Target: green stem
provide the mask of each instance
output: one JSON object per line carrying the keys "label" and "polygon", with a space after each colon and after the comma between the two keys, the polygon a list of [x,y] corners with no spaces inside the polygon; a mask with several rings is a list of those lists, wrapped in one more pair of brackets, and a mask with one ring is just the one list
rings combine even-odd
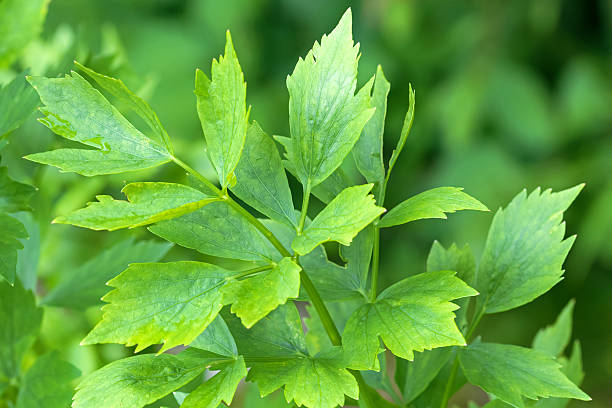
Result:
{"label": "green stem", "polygon": [[380,242],[380,229],[377,224],[377,221],[375,221],[374,232],[374,239],[372,261],[372,274],[371,278],[370,299],[371,303],[375,301],[377,295],[377,291],[379,270],[379,264]]}
{"label": "green stem", "polygon": [[307,214],[307,211],[309,203],[309,199],[311,192],[311,184],[309,180],[303,190],[303,197],[301,210],[299,223],[297,229],[297,235],[300,235],[302,233],[306,218]]}
{"label": "green stem", "polygon": [[454,384],[459,363],[456,355],[455,355],[453,364],[450,375],[445,388],[440,408],[447,408],[449,399],[452,395],[452,389]]}
{"label": "green stem", "polygon": [[275,262],[271,264],[267,265],[250,269],[240,272],[235,275],[231,276],[231,279],[238,279],[249,276],[254,274],[272,269],[276,266]]}
{"label": "green stem", "polygon": [[222,191],[218,188],[201,174],[197,171],[184,162],[177,158],[172,155],[172,161],[176,164],[195,177],[205,185],[216,194],[221,198],[223,194]]}

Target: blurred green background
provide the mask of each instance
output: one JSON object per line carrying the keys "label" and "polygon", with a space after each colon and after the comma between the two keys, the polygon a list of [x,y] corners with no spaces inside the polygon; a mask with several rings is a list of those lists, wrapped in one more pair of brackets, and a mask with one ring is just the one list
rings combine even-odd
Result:
{"label": "blurred green background", "polygon": [[[425,189],[443,185],[460,186],[494,210],[505,204],[522,189],[546,188],[563,189],[584,182],[587,186],[566,215],[568,233],[579,236],[566,264],[566,278],[544,297],[516,310],[484,318],[482,331],[486,340],[528,345],[539,327],[551,323],[570,298],[577,299],[574,336],[582,341],[586,376],[583,388],[594,398],[591,408],[612,406],[612,238],[612,69],[612,1],[571,0],[463,1],[369,0],[348,2],[317,0],[52,0],[42,36],[26,48],[18,64],[40,74],[57,75],[71,68],[74,57],[100,71],[117,76],[148,99],[173,138],[178,154],[212,176],[206,157],[192,89],[196,66],[209,73],[211,59],[222,53],[225,29],[230,28],[248,85],[247,101],[254,106],[251,114],[269,134],[289,135],[285,77],[324,32],[329,32],[349,5],[353,8],[355,39],[361,43],[360,82],[364,83],[381,63],[391,86],[385,136],[387,161],[396,140],[407,108],[409,82],[417,91],[416,119],[411,136],[391,180],[387,202],[389,207]],[[39,186],[36,206],[43,246],[38,267],[43,292],[66,272],[124,236],[147,235],[141,231],[97,233],[66,226],[49,226],[51,218],[80,207],[102,191],[118,196],[127,176],[88,179],[27,163],[19,157],[65,143],[31,119],[15,134],[2,158],[15,177]],[[453,213],[448,220],[423,221],[383,231],[381,265],[385,285],[411,274],[424,271],[426,256],[434,238],[446,245],[469,243],[477,254],[481,251],[493,213]],[[85,318],[74,312],[53,309],[46,315],[40,347],[61,347],[68,358],[85,372],[126,353],[122,347],[78,348],[79,339],[99,317],[97,310],[90,310]],[[186,253],[174,247],[166,259],[184,258]],[[143,180],[143,172],[128,177]]]}

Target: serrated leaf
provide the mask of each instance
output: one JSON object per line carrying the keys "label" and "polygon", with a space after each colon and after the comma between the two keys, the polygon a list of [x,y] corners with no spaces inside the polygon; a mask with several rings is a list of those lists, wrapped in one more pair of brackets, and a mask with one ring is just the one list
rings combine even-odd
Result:
{"label": "serrated leaf", "polygon": [[165,220],[172,219],[199,209],[206,205],[219,200],[218,196],[209,196],[196,189],[179,184],[158,182],[137,182],[128,184],[122,189],[128,200],[114,200],[111,196],[103,195],[96,196],[98,202],[90,202],[87,207],[75,211],[67,215],[56,218],[55,223],[69,224],[95,230],[107,230],[112,231],[123,228],[132,228],[147,225]]}
{"label": "serrated leaf", "polygon": [[203,352],[192,353],[188,350],[177,355],[163,354],[157,356],[150,354],[130,357],[115,361],[86,376],[78,386],[72,406],[74,408],[140,408],[155,401],[188,383],[202,373],[211,364],[227,361],[227,357],[220,356]]}
{"label": "serrated leaf", "polygon": [[359,46],[353,44],[352,33],[352,14],[349,8],[330,35],[324,35],[320,44],[316,42],[304,59],[300,58],[293,72],[287,79],[287,87],[289,91],[289,110],[291,138],[278,140],[285,146],[288,161],[292,163],[299,179],[304,186],[314,187],[324,180],[337,169],[356,143],[363,128],[374,112],[370,106],[370,92],[373,81],[369,81],[355,96]]}
{"label": "serrated leaf", "polygon": [[48,5],[50,0],[33,0],[29,1],[13,0],[3,0],[0,4],[0,68],[7,68],[18,56],[28,44],[31,41],[37,37],[41,31],[47,13]]}
{"label": "serrated leaf", "polygon": [[33,293],[25,290],[19,281],[15,282],[14,286],[10,286],[7,282],[0,281],[0,372],[9,379],[17,377],[20,373],[22,359],[34,340],[39,330],[42,319],[42,309],[38,308]]}
{"label": "serrated leaf", "polygon": [[130,263],[158,262],[172,246],[171,244],[152,241],[142,241],[136,242],[131,238],[119,242],[95,256],[74,270],[67,276],[44,297],[41,303],[47,306],[59,306],[82,310],[88,307],[101,303],[100,298],[109,290],[104,284],[126,269]]}
{"label": "serrated leaf", "polygon": [[293,204],[291,192],[279,153],[274,142],[261,128],[257,122],[253,122],[248,128],[244,150],[235,170],[237,182],[235,186],[230,187],[232,192],[246,203],[270,218],[297,228],[297,219]]}
{"label": "serrated leaf", "polygon": [[536,400],[542,397],[556,397],[573,398],[583,400],[590,400],[589,396],[582,391],[559,370],[560,366],[550,354],[518,346],[482,342],[476,341],[469,346],[460,350],[459,359],[462,368],[469,381],[515,407],[522,408],[526,406],[525,398]]}
{"label": "serrated leaf", "polygon": [[26,211],[30,209],[29,202],[36,190],[33,186],[15,181],[10,178],[6,167],[0,167],[0,211],[8,212],[9,213],[21,211]]}
{"label": "serrated leaf", "polygon": [[392,155],[389,162],[389,168],[387,174],[387,178],[388,178],[400,154],[404,147],[411,130],[414,121],[415,103],[415,93],[413,89],[411,84],[409,84],[409,105],[408,110],[405,116],[400,135],[396,148],[393,150]]}
{"label": "serrated leaf", "polygon": [[402,202],[388,212],[379,223],[380,228],[394,226],[421,219],[436,218],[447,219],[446,213],[453,213],[459,210],[469,210],[488,211],[487,207],[475,199],[463,192],[461,188],[451,187],[438,187],[416,195]]}
{"label": "serrated leaf", "polygon": [[385,176],[385,169],[383,161],[383,143],[384,127],[387,108],[387,98],[390,88],[390,84],[386,79],[380,65],[377,68],[371,100],[371,104],[376,110],[371,119],[366,123],[361,134],[352,151],[357,167],[361,173],[369,183],[379,183],[383,181]]}
{"label": "serrated leaf", "polygon": [[63,78],[28,77],[30,83],[38,93],[45,106],[40,110],[45,116],[38,120],[58,135],[95,148],[98,150],[63,149],[26,156],[29,160],[55,166],[65,171],[73,171],[87,176],[117,173],[154,167],[167,162],[172,158],[166,148],[149,139],[133,125],[93,87],[75,71]]}
{"label": "serrated leaf", "polygon": [[556,357],[559,357],[563,352],[569,343],[572,331],[572,316],[575,303],[575,300],[570,300],[559,315],[554,324],[538,331],[533,341],[532,347],[537,350],[547,352]]}
{"label": "serrated leaf", "polygon": [[246,83],[234,49],[230,33],[227,31],[226,38],[225,55],[213,60],[211,71],[212,81],[200,70],[196,71],[195,93],[197,97],[197,109],[204,134],[210,159],[217,172],[221,186],[225,189],[229,184],[242,152],[247,131],[249,113],[246,108]]}
{"label": "serrated leaf", "polygon": [[564,212],[574,200],[584,185],[580,185],[554,194],[549,189],[541,193],[539,189],[534,190],[528,197],[525,191],[517,195],[506,208],[497,212],[491,225],[479,267],[477,286],[481,294],[477,301],[477,308],[488,313],[495,313],[515,308],[531,301],[547,291],[559,282],[563,273],[562,265],[574,241],[574,237],[564,239],[565,231],[565,224],[562,220]]}
{"label": "serrated leaf", "polygon": [[5,280],[12,285],[15,281],[18,250],[23,249],[23,244],[18,240],[28,237],[27,231],[22,223],[18,220],[4,213],[0,213],[0,231],[3,231],[0,235],[0,283]]}
{"label": "serrated leaf", "polygon": [[98,73],[91,69],[75,61],[76,67],[87,74],[91,78],[101,87],[115,97],[120,102],[137,114],[150,128],[164,144],[169,153],[173,155],[173,149],[167,132],[161,123],[157,115],[145,100],[141,98],[126,87],[124,83],[119,79],[114,78]]}
{"label": "serrated leaf", "polygon": [[[447,250],[438,241],[434,241],[427,259],[427,271],[430,272],[442,270],[449,270],[457,272],[457,277],[465,282],[470,286],[474,286],[476,279],[476,261],[469,245],[459,248],[456,244],[452,244]],[[456,302],[460,308],[457,312],[457,323],[459,328],[463,329],[466,324],[466,317],[469,299],[461,299]]]}
{"label": "serrated leaf", "polygon": [[221,315],[218,315],[195,340],[189,346],[217,354],[230,357],[237,357],[237,347],[233,337]]}
{"label": "serrated leaf", "polygon": [[40,408],[43,401],[45,407],[52,408],[64,408],[70,405],[73,393],[72,381],[80,376],[80,371],[71,364],[61,359],[57,351],[51,351],[37,359],[33,366],[25,373],[21,382],[17,399],[16,408]]}
{"label": "serrated leaf", "polygon": [[241,215],[224,202],[214,202],[194,212],[172,220],[164,221],[149,227],[150,231],[164,239],[209,255],[248,261],[280,261],[283,257],[256,228]]}
{"label": "serrated leaf", "polygon": [[243,357],[241,355],[233,362],[225,364],[218,373],[198,387],[187,396],[181,405],[181,408],[217,408],[223,401],[228,405],[231,403],[239,383],[247,374],[247,372]]}
{"label": "serrated leaf", "polygon": [[459,308],[451,300],[477,295],[475,291],[455,276],[455,272],[447,271],[439,271],[416,275],[398,282],[379,294],[375,302],[366,304],[357,309],[348,321],[343,334],[343,346],[351,363],[349,367],[362,370],[377,369],[376,358],[381,350],[379,336],[390,351],[397,356],[412,361],[414,357],[413,352],[454,345],[464,345],[465,341],[454,320],[456,314],[452,312]]}
{"label": "serrated leaf", "polygon": [[301,269],[291,258],[283,258],[275,267],[254,276],[240,280],[232,279],[223,288],[224,303],[232,303],[231,312],[236,314],[248,329],[280,305],[284,304],[289,298],[297,298],[299,294]]}
{"label": "serrated leaf", "polygon": [[136,353],[153,344],[164,343],[159,353],[176,346],[190,344],[215,318],[224,304],[220,288],[232,273],[217,266],[200,262],[182,261],[183,262],[133,264],[107,284],[116,288],[103,297],[103,301],[110,302],[101,309],[105,312],[103,318],[85,338],[81,344],[110,343],[120,343],[129,346],[136,345]]}
{"label": "serrated leaf", "polygon": [[349,245],[358,232],[364,228],[385,211],[384,208],[376,206],[373,195],[369,194],[373,186],[372,184],[350,187],[344,190],[322,210],[292,243],[292,247],[299,255],[304,255],[312,251],[316,246],[328,241],[336,241],[344,245]]}
{"label": "serrated leaf", "polygon": [[[14,130],[21,126],[25,121],[36,109],[40,102],[39,97],[25,79],[25,72],[17,75],[12,81],[0,88],[0,140]],[[5,1],[0,6],[0,8],[6,4],[11,3],[15,3],[15,1]],[[34,0],[32,4],[37,3]],[[4,28],[2,26],[0,33]],[[0,17],[0,21],[4,18]]]}

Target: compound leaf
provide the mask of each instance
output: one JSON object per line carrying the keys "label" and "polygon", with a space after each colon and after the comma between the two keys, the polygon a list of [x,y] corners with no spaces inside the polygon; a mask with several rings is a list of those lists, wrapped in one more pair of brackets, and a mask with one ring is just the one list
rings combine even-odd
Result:
{"label": "compound leaf", "polygon": [[197,97],[197,109],[207,145],[208,154],[214,167],[217,171],[221,186],[225,189],[230,183],[234,169],[239,161],[245,141],[247,130],[249,113],[246,108],[246,85],[243,74],[234,49],[230,33],[227,30],[226,38],[225,55],[213,60],[211,71],[212,81],[200,70],[196,71],[195,93]]}
{"label": "compound leaf", "polygon": [[30,83],[38,93],[45,106],[40,110],[45,116],[38,120],[57,134],[71,140],[96,148],[98,150],[62,149],[25,156],[29,160],[58,167],[64,171],[73,171],[86,176],[117,173],[154,167],[169,161],[173,158],[166,148],[149,139],[133,125],[93,87],[75,71],[63,78],[28,77]]}
{"label": "compound leaf", "polygon": [[39,330],[42,319],[42,310],[36,306],[35,298],[33,293],[24,289],[20,282],[16,281],[14,286],[10,286],[7,282],[0,281],[0,373],[9,379],[17,377],[20,372],[22,360],[26,352],[32,344]]}
{"label": "compound leaf", "polygon": [[72,381],[80,376],[80,371],[71,364],[61,359],[57,351],[52,351],[38,358],[32,367],[30,367],[23,377],[17,398],[16,408],[39,408],[44,400],[44,406],[50,408],[64,408],[70,405],[73,393]]}
{"label": "compound leaf", "polygon": [[376,73],[374,87],[372,92],[371,103],[376,110],[371,119],[366,123],[361,134],[352,151],[356,165],[360,172],[366,179],[370,183],[379,183],[383,181],[385,176],[385,169],[383,161],[383,145],[384,127],[387,108],[387,98],[390,88],[390,84],[386,79],[380,65],[378,65]]}
{"label": "compound leaf", "polygon": [[225,202],[214,202],[196,211],[171,220],[166,220],[149,227],[150,231],[162,238],[188,248],[195,249],[202,253],[214,256],[251,261],[280,261],[283,257],[257,229],[240,214]]}
{"label": "compound leaf", "polygon": [[287,87],[289,91],[289,114],[291,138],[277,139],[285,146],[287,158],[303,185],[313,187],[319,184],[337,169],[356,143],[363,128],[374,112],[370,105],[370,91],[373,83],[371,79],[355,96],[359,46],[354,44],[352,36],[352,14],[349,8],[329,36],[323,35],[320,45],[317,41],[304,59],[299,59],[292,74],[287,79]]}
{"label": "compound leaf", "polygon": [[518,346],[482,342],[477,341],[460,350],[459,361],[468,380],[500,399],[517,408],[522,408],[526,407],[525,398],[536,400],[540,398],[556,397],[573,398],[583,400],[590,400],[589,396],[582,391],[559,370],[560,366],[550,354],[543,352]]}
{"label": "compound leaf", "polygon": [[247,375],[247,371],[243,357],[239,356],[235,361],[228,363],[221,367],[219,372],[198,387],[187,396],[181,405],[181,408],[217,408],[223,401],[228,405],[231,403],[239,383]]}
{"label": "compound leaf", "polygon": [[104,317],[85,338],[81,344],[110,343],[120,343],[129,346],[136,345],[136,353],[153,344],[164,343],[159,353],[176,346],[190,344],[215,318],[223,306],[223,302],[220,288],[232,273],[217,266],[199,262],[183,261],[181,262],[133,264],[107,284],[116,288],[104,296],[103,300],[109,303],[103,307]]}
{"label": "compound leaf", "polygon": [[242,200],[266,216],[295,228],[297,224],[296,214],[294,209],[291,192],[279,153],[274,142],[261,128],[257,122],[253,122],[248,129],[243,154],[235,170],[237,182],[235,186],[231,187],[231,191]]}
{"label": "compound leaf", "polygon": [[399,357],[412,361],[414,357],[413,352],[454,345],[465,345],[465,341],[454,320],[455,316],[453,311],[459,308],[451,300],[477,295],[475,291],[455,276],[455,272],[447,271],[437,271],[417,275],[405,279],[389,287],[378,296],[375,302],[366,304],[358,308],[349,319],[343,332],[343,345],[349,359],[351,368],[363,370],[377,369],[377,355],[381,350],[379,336],[392,353]]}
{"label": "compound leaf", "polygon": [[103,195],[97,196],[98,201],[89,203],[87,207],[77,210],[70,214],[54,219],[55,223],[69,224],[96,230],[107,230],[111,231],[123,228],[132,228],[142,226],[177,217],[194,211],[220,199],[215,196],[209,196],[196,189],[179,184],[158,182],[137,182],[128,184],[121,190],[127,197],[128,201],[114,200],[111,196]]}
{"label": "compound leaf", "polygon": [[529,195],[524,191],[517,195],[506,208],[497,212],[491,225],[479,267],[477,286],[482,295],[478,298],[477,308],[488,313],[502,312],[525,304],[543,294],[559,282],[563,273],[562,265],[576,237],[565,238],[565,224],[562,220],[564,212],[574,200],[584,185],[580,185],[557,193],[552,193],[550,189],[542,193],[537,189]]}
{"label": "compound leaf", "polygon": [[304,255],[310,252],[317,246],[324,242],[331,241],[336,241],[344,245],[348,246],[359,231],[364,228],[386,210],[384,208],[376,206],[373,195],[369,194],[373,186],[372,183],[346,188],[324,208],[293,242],[292,247],[298,254]]}
{"label": "compound leaf", "polygon": [[95,256],[74,270],[45,296],[41,303],[47,306],[59,306],[82,310],[86,308],[100,303],[100,298],[109,290],[104,284],[126,269],[130,263],[158,262],[168,251],[173,245],[165,242],[145,241],[136,242],[131,238],[119,242]]}
{"label": "compound leaf", "polygon": [[289,298],[297,298],[299,294],[301,268],[289,258],[284,258],[271,269],[251,277],[239,280],[235,279],[230,280],[223,288],[224,303],[232,303],[231,312],[236,314],[248,329],[280,305],[284,304]]}
{"label": "compound leaf", "polygon": [[436,218],[447,219],[446,213],[452,213],[459,210],[471,210],[488,211],[487,207],[467,194],[463,192],[461,188],[451,187],[439,187],[418,194],[402,202],[388,212],[382,219],[379,224],[380,227],[390,227],[421,219]]}
{"label": "compound leaf", "polygon": [[2,278],[11,284],[15,282],[18,250],[23,249],[23,244],[18,240],[28,237],[27,231],[22,223],[18,220],[4,213],[0,213],[0,231],[3,231],[0,235],[0,278]]}

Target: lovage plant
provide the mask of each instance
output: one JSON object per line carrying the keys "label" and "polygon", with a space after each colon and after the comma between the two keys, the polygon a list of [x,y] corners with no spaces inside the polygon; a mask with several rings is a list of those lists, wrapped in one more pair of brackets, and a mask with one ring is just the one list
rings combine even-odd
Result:
{"label": "lovage plant", "polygon": [[[468,248],[433,246],[426,272],[410,276],[381,291],[378,285],[381,229],[427,218],[446,218],[445,214],[464,209],[487,211],[485,206],[456,187],[443,187],[425,191],[385,211],[385,194],[391,173],[407,141],[414,117],[415,93],[410,89],[409,107],[397,145],[387,165],[382,153],[388,84],[380,68],[367,83],[357,90],[358,44],[353,43],[350,9],[331,33],[322,37],[288,77],[290,137],[270,137],[251,117],[246,102],[246,84],[228,31],[225,54],[212,63],[211,76],[196,70],[195,93],[208,155],[219,179],[216,185],[175,155],[169,135],[150,106],[120,82],[76,63],[78,70],[62,78],[29,77],[43,104],[41,122],[59,135],[91,148],[68,148],[33,154],[26,158],[90,177],[150,168],[168,163],[180,166],[190,175],[190,183],[138,182],[125,185],[126,201],[102,195],[85,207],[55,221],[97,230],[143,227],[163,239],[206,255],[240,261],[234,270],[212,263],[189,261],[133,264],[107,283],[113,288],[104,298],[103,318],[85,338],[82,344],[117,343],[135,347],[136,352],[158,345],[156,354],[141,354],[116,361],[83,378],[72,403],[75,408],[138,408],[152,403],[173,391],[182,408],[216,406],[230,403],[242,379],[256,384],[262,396],[283,388],[286,400],[299,406],[329,408],[349,403],[368,407],[393,406],[444,407],[452,394],[468,380],[490,394],[495,404],[525,407],[540,398],[561,407],[570,398],[589,399],[568,377],[579,364],[579,348],[570,359],[557,358],[565,347],[567,330],[546,329],[534,349],[485,342],[474,336],[481,317],[521,306],[546,292],[561,279],[561,267],[574,238],[565,239],[562,214],[579,192],[580,186],[562,192],[522,193],[495,215],[479,266]],[[296,211],[286,171],[302,184],[302,206]],[[113,99],[141,118],[148,130],[139,129],[109,101]],[[344,266],[328,260],[327,249],[337,242]],[[353,160],[363,179],[355,181],[344,172],[345,164]],[[306,331],[296,301],[310,302]],[[315,215],[308,209],[313,195],[326,205]],[[393,380],[386,368],[393,361],[396,368]],[[275,141],[284,147],[283,159]]]}

